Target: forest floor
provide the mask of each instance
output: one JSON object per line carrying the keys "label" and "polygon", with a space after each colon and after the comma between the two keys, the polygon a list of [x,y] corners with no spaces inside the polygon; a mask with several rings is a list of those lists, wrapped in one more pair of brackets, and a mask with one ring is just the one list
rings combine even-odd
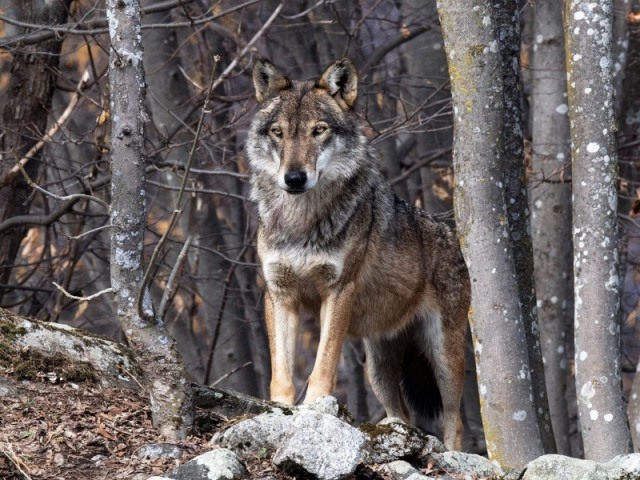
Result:
{"label": "forest floor", "polygon": [[[121,479],[143,480],[153,475],[160,475],[210,448],[207,444],[212,432],[197,431],[195,436],[179,443],[184,453],[179,460],[153,459],[144,458],[139,452],[146,445],[161,442],[151,424],[148,399],[132,389],[102,388],[96,385],[68,383],[53,384],[48,381],[17,381],[0,376],[0,478],[9,480],[42,479],[54,480]],[[199,413],[199,424],[211,425],[216,424]]]}
{"label": "forest floor", "polygon": [[[50,480],[89,480],[116,479],[143,480],[153,475],[161,475],[211,448],[208,443],[216,429],[224,420],[204,410],[196,411],[196,433],[178,444],[184,452],[179,460],[146,458],[142,448],[149,444],[162,443],[151,424],[148,398],[131,389],[102,388],[96,385],[68,383],[52,384],[45,378],[41,381],[16,381],[0,375],[0,479],[7,480],[45,479]],[[257,459],[248,466],[253,479],[269,475],[280,479],[291,478],[275,472],[269,462]]]}
{"label": "forest floor", "polygon": [[[50,480],[99,480],[113,479],[144,480],[151,476],[165,474],[177,466],[211,449],[209,442],[213,434],[224,423],[223,419],[206,410],[196,410],[194,435],[179,443],[183,453],[180,459],[148,459],[142,453],[145,445],[162,443],[151,423],[148,397],[130,389],[103,388],[91,383],[51,383],[44,375],[41,381],[17,381],[4,375],[0,367],[0,479],[7,480],[45,479]],[[257,459],[246,464],[252,478],[270,477],[279,480],[292,479],[273,467],[269,459]],[[367,468],[358,472],[352,478],[384,479],[389,477]]]}

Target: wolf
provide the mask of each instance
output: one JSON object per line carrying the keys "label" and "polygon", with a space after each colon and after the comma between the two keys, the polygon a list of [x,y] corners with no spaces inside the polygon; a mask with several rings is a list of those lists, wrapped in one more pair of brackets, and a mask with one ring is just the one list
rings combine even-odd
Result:
{"label": "wolf", "polygon": [[470,279],[456,236],[446,224],[396,197],[376,165],[376,153],[363,133],[355,108],[359,76],[353,63],[347,58],[334,61],[316,81],[292,81],[268,59],[257,59],[252,74],[259,108],[249,127],[246,148],[251,174],[251,195],[257,206],[259,222],[257,248],[266,285],[264,309],[272,363],[271,400],[292,404],[295,398],[293,379],[296,338],[302,310],[310,311],[320,322],[320,338],[315,364],[308,380],[305,404],[332,392],[342,345],[347,337],[364,338],[368,379],[387,414],[409,423],[412,411],[442,411],[444,442],[449,449],[461,449],[463,428],[460,413],[464,371],[464,351],[470,301]]}

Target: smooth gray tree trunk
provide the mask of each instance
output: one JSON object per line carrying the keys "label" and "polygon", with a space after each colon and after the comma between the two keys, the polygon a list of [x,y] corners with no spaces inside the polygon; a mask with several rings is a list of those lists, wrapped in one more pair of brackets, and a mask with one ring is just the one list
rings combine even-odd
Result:
{"label": "smooth gray tree trunk", "polygon": [[148,323],[140,317],[136,307],[136,300],[143,277],[143,243],[146,220],[144,178],[145,171],[144,138],[146,115],[144,107],[145,83],[141,37],[141,15],[140,2],[136,0],[107,0],[110,39],[109,74],[112,125],[111,144],[112,198],[111,211],[111,279],[119,320],[130,344],[140,357],[140,364],[145,367],[145,383],[150,392],[153,423],[162,436],[170,440],[183,439],[190,431],[193,421],[191,390],[173,340],[166,333],[162,321]]}
{"label": "smooth gray tree trunk", "polygon": [[533,242],[539,326],[550,412],[558,453],[570,456],[569,419],[566,394],[568,376],[567,365],[567,332],[572,326],[573,292],[571,282],[572,277],[570,135],[566,94],[566,79],[562,14],[564,5],[556,0],[540,0],[535,3],[534,14],[533,50],[531,64],[532,153],[531,158],[530,191],[531,221]]}
{"label": "smooth gray tree trunk", "polygon": [[565,18],[565,36],[569,90],[569,117],[571,121],[573,188],[574,199],[573,214],[576,385],[579,415],[586,459],[604,461],[631,451],[631,440],[621,388],[620,353],[620,338],[617,211],[617,160],[612,72],[613,63],[612,40],[613,0],[602,0],[596,2],[575,0],[566,3]]}
{"label": "smooth gray tree trunk", "polygon": [[454,113],[454,165],[455,175],[454,209],[459,237],[472,280],[472,303],[470,318],[475,349],[484,429],[489,457],[506,468],[520,468],[543,452],[533,400],[525,328],[521,309],[505,202],[504,104],[501,59],[491,4],[487,1],[449,0],[438,2],[438,10],[443,31],[451,81]]}

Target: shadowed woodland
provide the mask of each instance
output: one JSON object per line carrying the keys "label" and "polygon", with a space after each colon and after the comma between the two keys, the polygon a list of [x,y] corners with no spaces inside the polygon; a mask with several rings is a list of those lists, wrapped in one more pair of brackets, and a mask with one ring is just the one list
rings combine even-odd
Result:
{"label": "shadowed woodland", "polygon": [[[270,375],[269,353],[263,318],[263,283],[255,250],[256,212],[250,200],[244,141],[256,105],[250,71],[256,57],[268,58],[294,78],[314,79],[335,59],[347,56],[357,65],[360,83],[357,110],[367,135],[378,150],[380,167],[400,197],[454,224],[453,125],[452,78],[435,1],[401,0],[315,1],[144,0],[142,23],[143,66],[146,83],[144,157],[146,216],[143,289],[175,341],[191,380],[267,398]],[[105,2],[97,0],[60,0],[56,2],[0,0],[0,307],[41,320],[65,324],[125,341],[111,287],[111,181],[119,174],[110,167],[112,124],[111,99],[122,92],[109,90],[110,38]],[[532,236],[534,268],[527,273],[538,294],[532,305],[540,341],[555,448],[565,455],[584,456],[575,385],[573,248],[571,142],[567,85],[562,2],[536,0],[512,4],[517,64],[514,88],[519,117],[511,130],[521,130],[519,160],[526,174],[527,214],[517,236]],[[619,268],[619,312],[622,384],[636,450],[640,444],[640,385],[634,380],[639,354],[638,308],[640,276],[639,208],[640,112],[640,3],[618,0],[613,3],[611,68],[617,126],[618,188],[617,212]],[[359,340],[345,344],[335,392],[358,421],[379,421],[385,413],[370,392],[364,372],[364,351]],[[469,337],[464,401],[465,450],[486,454],[474,359],[479,353]],[[319,328],[314,318],[304,318],[297,359],[297,388],[301,392],[313,363]],[[438,424],[424,420],[423,428],[438,433]]]}

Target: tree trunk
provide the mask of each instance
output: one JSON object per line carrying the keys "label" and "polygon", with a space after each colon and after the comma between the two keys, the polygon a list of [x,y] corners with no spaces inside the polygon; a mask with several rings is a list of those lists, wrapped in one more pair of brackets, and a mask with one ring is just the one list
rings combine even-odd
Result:
{"label": "tree trunk", "polygon": [[[626,357],[632,363],[623,366],[635,371],[628,402],[628,415],[635,452],[640,450],[640,372],[640,344],[638,318],[640,295],[638,288],[640,265],[640,225],[638,221],[640,210],[639,190],[640,186],[640,174],[638,162],[640,158],[640,24],[629,24],[629,60],[626,64],[622,88],[623,108],[619,114],[620,122],[619,147],[620,176],[624,186],[620,188],[619,203],[620,226],[626,242],[619,247],[626,250],[626,255],[622,256],[627,262],[625,270],[623,289],[623,296],[621,300],[623,320],[622,341]],[[634,0],[634,9],[639,8],[640,2]],[[627,372],[625,367],[622,372]]]}
{"label": "tree trunk", "polygon": [[519,292],[523,321],[525,325],[530,372],[533,391],[533,403],[539,427],[541,441],[545,453],[556,453],[556,446],[549,411],[539,334],[536,301],[536,285],[534,275],[533,253],[530,229],[522,124],[520,84],[520,18],[517,0],[495,0],[493,6],[498,32],[502,64],[504,107],[504,140],[505,162],[505,201],[516,276]]}
{"label": "tree trunk", "polygon": [[[55,86],[62,40],[57,38],[34,45],[22,47],[13,52],[10,82],[5,96],[7,100],[3,110],[2,133],[2,154],[0,158],[0,177],[3,181],[0,185],[0,222],[14,216],[25,215],[29,213],[31,202],[30,196],[32,191],[21,172],[7,174],[15,165],[17,159],[22,159],[43,136],[45,132]],[[30,24],[57,25],[65,22],[71,0],[48,2],[42,5],[37,0],[30,0],[22,3],[23,20]],[[22,241],[28,230],[26,224],[19,224],[3,234],[0,243],[0,284],[7,284],[11,274],[13,264]],[[32,155],[24,167],[28,175],[35,181],[39,175],[41,164],[39,151]],[[0,302],[5,289],[0,288]]]}
{"label": "tree trunk", "polygon": [[503,84],[499,46],[494,30],[495,25],[489,1],[451,0],[437,3],[444,36],[452,88],[454,115],[454,166],[455,174],[454,209],[459,236],[472,281],[472,307],[470,318],[475,349],[484,427],[489,457],[507,468],[517,469],[543,453],[532,396],[526,340],[518,290],[505,203],[504,171],[505,167]]}
{"label": "tree trunk", "polygon": [[143,273],[143,241],[146,215],[144,181],[145,164],[144,151],[144,123],[147,117],[144,108],[145,84],[141,38],[141,13],[139,0],[108,0],[107,13],[111,43],[109,65],[112,128],[111,141],[112,195],[111,277],[119,319],[129,342],[140,357],[140,364],[145,366],[145,380],[150,391],[153,421],[162,436],[170,440],[182,439],[189,433],[193,420],[190,387],[173,341],[167,336],[161,319],[155,324],[146,323],[139,315],[136,306],[136,298],[141,286]]}
{"label": "tree trunk", "polygon": [[532,104],[532,147],[530,189],[531,220],[534,252],[539,326],[542,350],[545,361],[545,373],[551,418],[558,453],[570,456],[569,429],[569,419],[566,394],[568,374],[566,334],[572,326],[571,317],[573,301],[570,279],[572,275],[571,254],[571,191],[569,163],[570,159],[570,136],[566,95],[566,79],[562,15],[563,4],[555,0],[540,0],[535,4],[533,41],[531,98]]}
{"label": "tree trunk", "polygon": [[618,256],[617,239],[617,161],[612,73],[612,0],[602,0],[597,3],[582,1],[567,2],[565,16],[565,33],[567,64],[569,82],[569,111],[571,126],[574,197],[573,218],[576,388],[578,395],[580,420],[586,458],[597,461],[606,461],[617,455],[631,452],[631,440],[621,390]]}

